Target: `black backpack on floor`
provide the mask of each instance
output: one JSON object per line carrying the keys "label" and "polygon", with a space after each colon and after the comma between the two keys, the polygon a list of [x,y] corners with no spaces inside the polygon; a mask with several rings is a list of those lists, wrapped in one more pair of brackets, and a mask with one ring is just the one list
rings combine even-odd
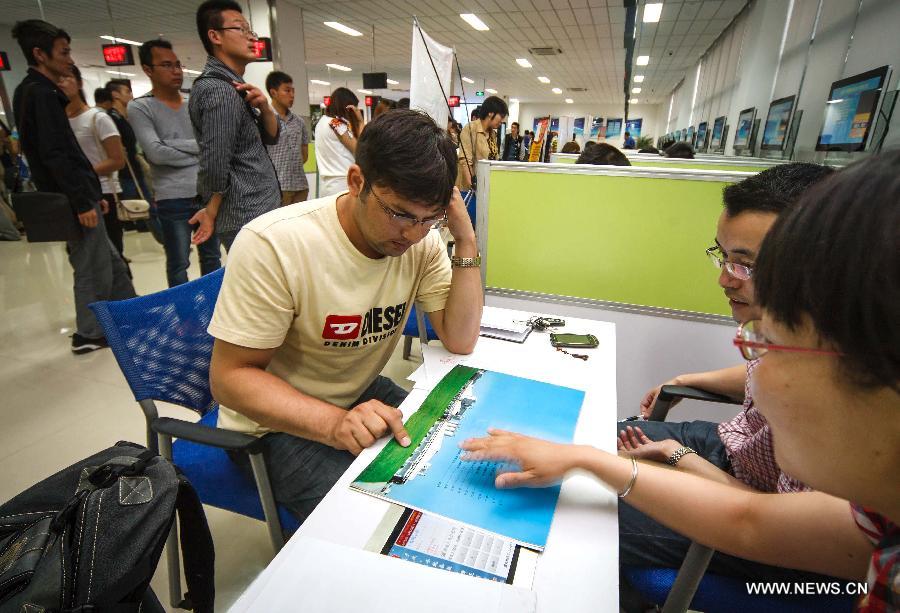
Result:
{"label": "black backpack on floor", "polygon": [[142,599],[153,598],[149,586],[177,511],[180,521],[181,544],[188,590],[186,601],[194,610],[203,613],[213,611],[214,592],[213,577],[214,556],[212,541],[201,504],[193,487],[173,464],[141,446],[122,441],[34,485],[0,507],[0,613],[123,613],[140,611]]}

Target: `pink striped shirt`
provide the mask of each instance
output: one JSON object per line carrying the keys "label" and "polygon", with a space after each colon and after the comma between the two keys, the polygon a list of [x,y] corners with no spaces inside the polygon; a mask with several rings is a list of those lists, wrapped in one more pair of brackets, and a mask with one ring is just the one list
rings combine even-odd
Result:
{"label": "pink striped shirt", "polygon": [[759,491],[784,493],[810,491],[808,486],[784,473],[776,462],[772,435],[769,425],[761,413],[755,408],[750,390],[750,378],[759,360],[748,361],[743,409],[735,418],[718,426],[718,433],[726,448],[732,467],[732,475]]}

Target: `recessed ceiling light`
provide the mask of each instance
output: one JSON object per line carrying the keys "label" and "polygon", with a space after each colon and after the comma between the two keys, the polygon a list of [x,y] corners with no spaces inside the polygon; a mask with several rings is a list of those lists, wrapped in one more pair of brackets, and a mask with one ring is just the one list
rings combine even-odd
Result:
{"label": "recessed ceiling light", "polygon": [[629,98],[629,103],[632,104],[638,103],[638,99],[636,98],[631,98],[630,100]]}
{"label": "recessed ceiling light", "polygon": [[532,66],[533,65],[529,62],[527,58],[518,58],[517,57],[516,62],[519,66],[526,68],[531,68]]}
{"label": "recessed ceiling light", "polygon": [[510,98],[509,101],[511,103],[519,103],[519,99],[517,98]]}
{"label": "recessed ceiling light", "polygon": [[552,92],[555,94],[560,94],[562,93],[562,89],[556,87],[552,89]]}
{"label": "recessed ceiling light", "polygon": [[496,94],[498,93],[497,90],[490,88],[486,88],[485,91],[491,94]]}
{"label": "recessed ceiling light", "polygon": [[100,38],[106,40],[113,41],[111,42],[117,43],[128,44],[136,46],[141,46],[142,44],[141,42],[133,41],[128,39],[120,38],[108,35],[101,35]]}
{"label": "recessed ceiling light", "polygon": [[[345,34],[356,37],[362,36],[362,33],[354,29],[344,25],[338,22],[330,21],[322,22],[327,26]],[[646,9],[645,14],[646,16]]]}
{"label": "recessed ceiling light", "polygon": [[196,75],[202,74],[201,71],[194,70],[185,68],[182,69],[183,73],[192,74],[198,74]]}
{"label": "recessed ceiling light", "polygon": [[373,93],[372,91],[365,89],[364,89],[361,88],[356,90],[360,93],[362,93],[368,95],[372,95]]}
{"label": "recessed ceiling light", "polygon": [[463,76],[461,80],[467,83],[472,84],[475,82],[471,78]]}
{"label": "recessed ceiling light", "polygon": [[548,77],[544,76],[540,76],[536,78],[543,83],[550,83],[550,79]]}
{"label": "recessed ceiling light", "polygon": [[385,81],[389,84],[394,85],[399,85],[399,81],[394,80],[390,79],[388,79]]}
{"label": "recessed ceiling light", "polygon": [[124,72],[113,70],[106,70],[106,72],[112,74],[122,76],[126,76],[131,77],[136,75],[133,73]]}
{"label": "recessed ceiling light", "polygon": [[569,98],[566,98],[565,101],[566,103],[571,104],[574,102],[573,99]]}
{"label": "recessed ceiling light", "polygon": [[642,83],[644,80],[644,75],[635,75],[633,79],[635,83]]}
{"label": "recessed ceiling light", "polygon": [[642,89],[641,87],[633,87],[631,91],[632,91],[633,94],[636,94],[641,93]]}
{"label": "recessed ceiling light", "polygon": [[644,6],[643,22],[648,23],[654,23],[659,21],[661,13],[663,7],[663,3],[649,3]]}
{"label": "recessed ceiling light", "polygon": [[325,81],[316,79],[311,79],[310,82],[311,83],[319,85],[330,85],[330,82]]}
{"label": "recessed ceiling light", "polygon": [[474,14],[468,13],[460,14],[460,17],[470,25],[470,26],[479,31],[488,31],[489,27],[479,18]]}
{"label": "recessed ceiling light", "polygon": [[333,64],[329,63],[325,65],[330,68],[342,71],[352,71],[352,68],[337,64]]}
{"label": "recessed ceiling light", "polygon": [[636,64],[640,66],[645,66],[649,64],[650,57],[645,55],[641,55],[643,56],[638,56],[636,60]]}

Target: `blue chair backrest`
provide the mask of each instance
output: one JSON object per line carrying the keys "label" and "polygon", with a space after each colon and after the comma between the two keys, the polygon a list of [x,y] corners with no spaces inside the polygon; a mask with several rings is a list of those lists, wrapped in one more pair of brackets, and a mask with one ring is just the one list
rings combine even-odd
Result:
{"label": "blue chair backrest", "polygon": [[217,406],[211,395],[209,380],[209,369],[214,339],[206,331],[212,317],[224,274],[223,268],[193,281],[149,295],[121,301],[95,303],[90,306],[104,330],[108,342],[137,400],[160,400],[189,408],[203,415]]}

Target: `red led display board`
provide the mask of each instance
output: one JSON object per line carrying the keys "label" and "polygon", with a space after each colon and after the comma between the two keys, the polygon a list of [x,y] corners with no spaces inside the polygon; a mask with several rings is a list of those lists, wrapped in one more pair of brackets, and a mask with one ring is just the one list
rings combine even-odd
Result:
{"label": "red led display board", "polygon": [[256,57],[256,61],[272,61],[272,56],[271,39],[267,37],[262,37],[254,41],[254,53]]}
{"label": "red led display board", "polygon": [[448,103],[450,107],[459,107],[460,105],[460,97],[458,96],[450,96],[448,99]]}
{"label": "red led display board", "polygon": [[0,50],[0,71],[8,71],[12,69],[9,63],[8,57],[6,52]]}
{"label": "red led display board", "polygon": [[326,107],[330,105],[331,101],[331,96],[324,96],[323,102]]}
{"label": "red led display board", "polygon": [[126,44],[114,43],[112,44],[106,44],[102,45],[102,50],[105,63],[108,66],[127,66],[134,65],[133,53],[130,45]]}
{"label": "red led display board", "polygon": [[371,96],[365,96],[365,105],[370,108],[373,104],[373,97]]}

